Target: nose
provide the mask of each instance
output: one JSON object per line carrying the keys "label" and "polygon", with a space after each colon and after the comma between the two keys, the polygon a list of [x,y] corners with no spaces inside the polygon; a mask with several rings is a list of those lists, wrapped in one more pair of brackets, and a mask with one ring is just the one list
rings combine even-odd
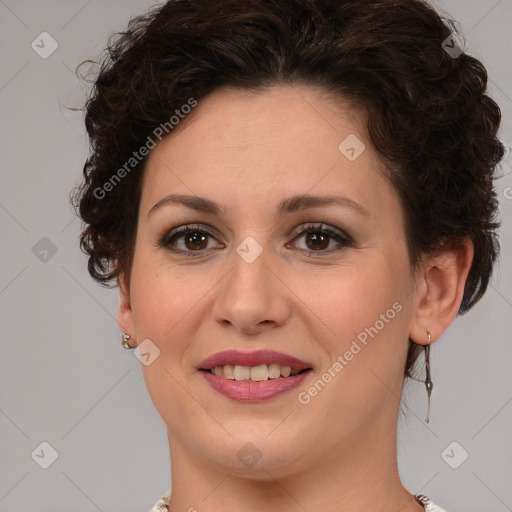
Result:
{"label": "nose", "polygon": [[237,252],[233,251],[231,258],[232,267],[219,284],[212,311],[213,319],[224,328],[232,327],[241,333],[252,335],[284,325],[290,315],[290,291],[278,277],[277,265],[273,261],[269,250],[265,249],[253,262],[246,262]]}

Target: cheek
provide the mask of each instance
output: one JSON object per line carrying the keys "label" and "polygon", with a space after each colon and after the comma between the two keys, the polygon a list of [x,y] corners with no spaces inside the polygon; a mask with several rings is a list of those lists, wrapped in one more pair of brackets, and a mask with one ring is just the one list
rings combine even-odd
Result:
{"label": "cheek", "polygon": [[[355,415],[351,421],[357,422],[380,408],[391,387],[398,396],[400,391],[407,347],[407,332],[410,314],[407,299],[408,280],[407,265],[400,266],[401,258],[394,260],[394,264],[386,259],[378,258],[375,252],[364,264],[338,269],[327,279],[323,279],[322,293],[316,288],[316,298],[308,304],[321,321],[315,321],[314,336],[324,346],[329,358],[321,372],[335,375],[325,395],[337,411],[350,411]],[[319,399],[317,413],[323,418],[322,403]]]}
{"label": "cheek", "polygon": [[161,349],[166,334],[179,319],[183,316],[186,305],[185,296],[183,292],[183,284],[178,284],[178,280],[173,278],[173,273],[167,271],[152,258],[150,252],[142,250],[135,254],[131,278],[131,303],[135,328],[138,336],[152,339]]}
{"label": "cheek", "polygon": [[[403,302],[406,282],[402,271],[398,271],[400,264],[393,265],[375,253],[370,257],[360,258],[357,263],[337,267],[328,273],[323,272],[321,276],[303,275],[300,280],[300,296],[307,298],[307,304],[319,319],[319,327],[324,330],[323,338],[331,341],[333,348],[340,344],[341,348],[378,321],[377,327],[382,327],[381,315],[385,315],[385,321],[390,317],[394,320],[398,309],[404,309],[394,304]],[[385,324],[387,330],[392,321]]]}
{"label": "cheek", "polygon": [[197,279],[192,284],[190,278],[177,268],[167,268],[149,252],[140,251],[134,258],[131,277],[131,305],[136,336],[138,340],[150,339],[159,349],[159,355],[150,365],[140,365],[149,395],[155,407],[170,426],[174,423],[172,411],[177,407],[182,413],[182,421],[186,421],[188,410],[186,406],[187,394],[182,393],[184,384],[180,369],[183,356],[190,341],[190,334],[193,330],[190,323],[198,305],[199,296],[205,294],[208,288]]}
{"label": "cheek", "polygon": [[170,264],[162,253],[156,254],[150,250],[140,250],[139,254],[135,254],[131,278],[131,302],[135,329],[139,337],[152,339],[163,351],[183,351],[183,345],[187,339],[201,314],[205,299],[215,284],[215,276],[213,272],[200,272],[185,265]]}

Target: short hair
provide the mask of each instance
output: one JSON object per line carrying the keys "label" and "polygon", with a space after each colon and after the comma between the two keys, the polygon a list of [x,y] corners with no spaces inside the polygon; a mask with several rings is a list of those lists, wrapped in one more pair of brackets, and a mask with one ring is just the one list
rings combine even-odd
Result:
{"label": "short hair", "polygon": [[[452,20],[444,20],[426,1],[417,0],[210,0],[171,0],[130,21],[126,31],[115,34],[109,41],[85,108],[85,123],[92,151],[83,168],[84,180],[71,199],[85,225],[80,238],[81,249],[88,255],[88,272],[98,282],[107,286],[122,274],[129,275],[132,265],[145,156],[127,170],[126,163],[160,125],[169,124],[169,118],[192,98],[197,102],[223,86],[255,91],[278,84],[298,84],[316,86],[350,103],[364,115],[366,134],[385,165],[386,173],[399,196],[405,218],[405,232],[412,269],[423,255],[435,253],[446,244],[468,237],[474,245],[474,256],[466,283],[459,314],[466,312],[484,295],[499,251],[497,214],[498,202],[493,186],[494,172],[505,151],[497,136],[501,115],[498,105],[486,94],[487,72],[480,61],[464,52],[448,52],[458,40]],[[411,343],[405,373],[410,371],[420,348]],[[124,165],[123,180],[113,182]]]}

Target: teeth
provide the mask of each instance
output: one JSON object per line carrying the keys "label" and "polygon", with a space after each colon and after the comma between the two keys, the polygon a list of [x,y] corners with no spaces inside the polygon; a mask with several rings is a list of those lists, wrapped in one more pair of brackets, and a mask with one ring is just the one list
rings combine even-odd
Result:
{"label": "teeth", "polygon": [[276,379],[274,378],[279,378],[281,374],[281,365],[277,364],[272,364],[268,365],[268,374],[269,378]]}
{"label": "teeth", "polygon": [[232,365],[226,365],[223,367],[219,366],[214,368],[216,369],[214,370],[220,370],[220,375],[223,376],[228,379],[233,380],[235,379],[234,368],[236,368]]}
{"label": "teeth", "polygon": [[291,372],[291,368],[287,366],[282,366],[281,369],[281,375],[282,377],[286,377],[290,376]]}
{"label": "teeth", "polygon": [[250,368],[250,380],[255,381],[263,381],[268,380],[269,376],[268,372],[268,368],[266,364],[263,364],[258,366]]}
{"label": "teeth", "polygon": [[258,366],[252,367],[237,365],[233,365],[217,366],[209,371],[215,375],[220,376],[231,380],[244,381],[253,381],[258,382],[276,378],[293,376],[299,373],[299,370],[293,370],[288,366],[283,366],[274,363],[269,365],[263,364]]}
{"label": "teeth", "polygon": [[[250,374],[251,370],[250,367],[240,366],[236,365],[234,368],[234,379],[238,381],[249,380],[250,378]],[[222,367],[218,367],[222,372],[223,374],[223,370]]]}

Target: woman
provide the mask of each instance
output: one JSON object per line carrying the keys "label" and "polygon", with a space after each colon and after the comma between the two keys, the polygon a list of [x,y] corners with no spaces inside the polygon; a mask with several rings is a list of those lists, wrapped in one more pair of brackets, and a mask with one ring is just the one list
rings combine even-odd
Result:
{"label": "woman", "polygon": [[[80,244],[89,257],[89,273],[100,283],[120,286],[118,321],[125,348],[136,348],[150,397],[166,424],[171,457],[172,491],[161,498],[152,510],[192,511],[271,510],[370,510],[411,512],[441,510],[427,496],[411,494],[402,483],[397,470],[396,431],[400,395],[407,376],[424,381],[428,422],[431,390],[429,351],[458,314],[468,311],[484,294],[498,253],[494,171],[504,152],[496,136],[500,120],[499,108],[485,93],[487,76],[482,63],[464,53],[457,37],[430,6],[422,1],[234,0],[201,1],[172,0],[133,21],[110,45],[86,108],[86,125],[93,149],[74,201],[85,224]],[[425,356],[424,374],[412,377],[419,354]]]}

